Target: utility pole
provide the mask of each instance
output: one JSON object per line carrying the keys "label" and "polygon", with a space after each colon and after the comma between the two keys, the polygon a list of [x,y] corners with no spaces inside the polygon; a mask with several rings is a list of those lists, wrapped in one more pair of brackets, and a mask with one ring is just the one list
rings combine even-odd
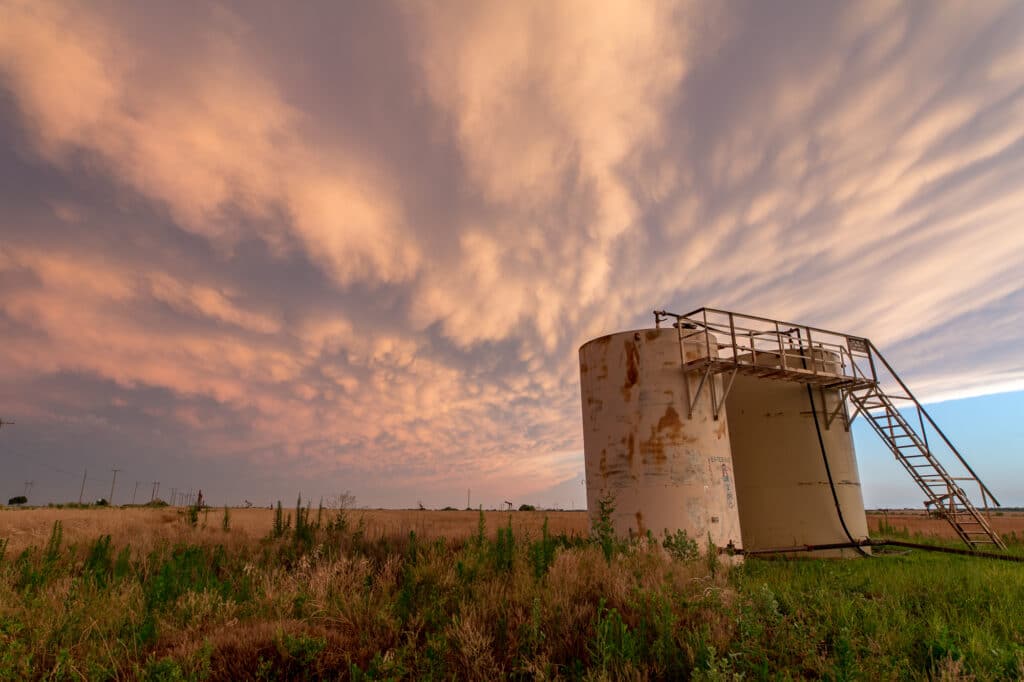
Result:
{"label": "utility pole", "polygon": [[80,492],[79,503],[81,506],[82,502],[84,493],[84,488],[86,480],[87,474],[87,469],[83,469],[83,477]]}
{"label": "utility pole", "polygon": [[171,500],[170,499],[171,506],[176,506],[177,490],[177,489],[172,487]]}
{"label": "utility pole", "polygon": [[136,496],[138,488],[140,482],[136,480],[135,487],[133,492],[132,501],[132,505],[135,505],[136,501]]}
{"label": "utility pole", "polygon": [[467,488],[467,501],[466,510],[471,509],[471,504],[470,499],[471,501],[471,490]]}
{"label": "utility pole", "polygon": [[115,489],[116,478],[116,474],[122,470],[114,468],[113,470],[113,475],[110,494],[108,500],[108,504],[112,507],[114,489]]}
{"label": "utility pole", "polygon": [[25,490],[24,494],[26,498],[28,497],[34,484],[34,481],[25,481]]}
{"label": "utility pole", "polygon": [[155,480],[153,483],[153,490],[151,496],[151,502],[155,501],[158,495],[160,482]]}

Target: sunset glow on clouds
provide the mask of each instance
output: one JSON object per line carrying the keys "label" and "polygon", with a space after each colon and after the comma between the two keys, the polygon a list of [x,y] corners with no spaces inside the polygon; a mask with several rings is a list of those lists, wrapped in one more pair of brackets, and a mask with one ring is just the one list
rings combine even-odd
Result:
{"label": "sunset glow on clouds", "polygon": [[[486,503],[546,495],[568,505],[582,468],[576,347],[593,336],[649,323],[653,307],[687,310],[706,304],[846,330],[872,337],[926,398],[1024,390],[1024,7],[1018,3],[836,5],[780,3],[388,3],[291,9],[276,5],[146,6],[0,1],[0,117],[3,214],[0,247],[0,416],[18,420],[17,445],[64,470],[121,465],[142,477],[172,455],[191,467],[209,467],[205,485],[229,498],[351,488],[370,504],[458,504],[469,487]],[[950,357],[970,324],[973,353]]]}

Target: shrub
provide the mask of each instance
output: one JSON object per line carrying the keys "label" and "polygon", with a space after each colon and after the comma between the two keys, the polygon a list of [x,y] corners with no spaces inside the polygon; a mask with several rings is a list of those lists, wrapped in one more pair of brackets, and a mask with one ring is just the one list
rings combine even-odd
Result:
{"label": "shrub", "polygon": [[612,518],[615,508],[614,499],[609,493],[598,499],[598,516],[593,525],[592,532],[592,537],[600,546],[604,554],[606,561],[610,562],[612,557],[618,548],[619,543],[616,537]]}
{"label": "shrub", "polygon": [[492,554],[494,569],[500,572],[510,572],[514,565],[515,542],[512,525],[512,520],[510,515],[507,527],[499,527],[497,530],[497,536],[492,549]]}
{"label": "shrub", "polygon": [[532,511],[536,511],[536,506],[529,504],[521,504],[518,509],[519,511],[523,512]]}
{"label": "shrub", "polygon": [[549,526],[547,516],[545,518],[542,528],[542,534],[540,540],[531,544],[529,548],[529,555],[535,578],[540,578],[546,574],[554,561],[556,550],[556,544],[549,532]]}
{"label": "shrub", "polygon": [[19,505],[26,504],[28,500],[26,496],[22,495],[23,496],[17,496],[13,497],[8,500],[8,505],[14,506],[15,505]]}
{"label": "shrub", "polygon": [[674,533],[669,533],[666,528],[662,545],[673,559],[684,561],[688,561],[696,559],[699,555],[699,550],[698,543],[689,537],[685,529],[679,529]]}

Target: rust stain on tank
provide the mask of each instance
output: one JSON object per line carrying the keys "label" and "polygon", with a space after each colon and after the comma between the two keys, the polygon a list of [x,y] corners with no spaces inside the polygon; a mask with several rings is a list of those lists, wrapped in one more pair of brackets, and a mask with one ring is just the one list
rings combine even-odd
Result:
{"label": "rust stain on tank", "polygon": [[668,405],[664,414],[659,420],[657,427],[658,432],[668,429],[677,432],[682,429],[682,424],[679,415],[672,405]]}
{"label": "rust stain on tank", "polygon": [[634,433],[630,432],[626,443],[627,447],[627,456],[631,466],[632,466],[634,462],[635,448],[635,438]]}
{"label": "rust stain on tank", "polygon": [[622,388],[623,397],[625,401],[629,401],[631,397],[631,389],[637,383],[639,376],[639,351],[636,345],[633,341],[625,340],[624,345],[627,366],[625,383]]}
{"label": "rust stain on tank", "polygon": [[607,454],[605,449],[602,448],[599,463],[599,467],[602,479],[602,480],[607,481],[608,473],[609,473],[607,463]]}
{"label": "rust stain on tank", "polygon": [[641,441],[641,454],[644,455],[644,463],[646,463],[646,455],[649,454],[653,455],[655,462],[660,465],[664,464],[667,459],[664,441],[658,436],[658,432],[655,427],[651,427],[651,434],[649,439]]}
{"label": "rust stain on tank", "polygon": [[716,430],[717,439],[721,440],[725,435],[727,427],[726,423],[724,419],[719,419],[719,425]]}
{"label": "rust stain on tank", "polygon": [[587,364],[581,361],[580,366],[580,370],[581,374],[585,374],[587,373],[589,368]]}
{"label": "rust stain on tank", "polygon": [[650,341],[654,340],[658,338],[660,332],[657,330],[648,330],[645,334],[647,340]]}
{"label": "rust stain on tank", "polygon": [[638,533],[641,536],[646,534],[646,530],[644,526],[643,517],[642,512],[638,510],[635,515],[637,525]]}

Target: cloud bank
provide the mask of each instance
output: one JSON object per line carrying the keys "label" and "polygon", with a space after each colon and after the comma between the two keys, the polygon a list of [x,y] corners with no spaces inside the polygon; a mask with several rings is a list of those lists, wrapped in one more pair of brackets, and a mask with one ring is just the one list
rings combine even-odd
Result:
{"label": "cloud bank", "polygon": [[[438,505],[471,486],[493,496],[570,495],[581,466],[576,347],[597,334],[648,323],[652,307],[687,310],[705,303],[870,335],[924,396],[938,398],[1024,389],[1024,231],[1017,225],[1024,210],[1024,8],[1014,3],[948,7],[878,3],[851,5],[735,3],[717,8],[668,3],[472,3],[332,5],[285,13],[273,5],[151,7],[6,1],[0,7],[0,120],[4,215],[0,258],[1,410],[39,432],[75,434],[38,450],[67,468],[118,444],[122,452],[156,440],[213,468],[231,462],[279,479],[299,467],[309,478],[353,480],[370,503],[399,504],[415,491]],[[215,483],[241,498],[244,482],[227,477]]]}

